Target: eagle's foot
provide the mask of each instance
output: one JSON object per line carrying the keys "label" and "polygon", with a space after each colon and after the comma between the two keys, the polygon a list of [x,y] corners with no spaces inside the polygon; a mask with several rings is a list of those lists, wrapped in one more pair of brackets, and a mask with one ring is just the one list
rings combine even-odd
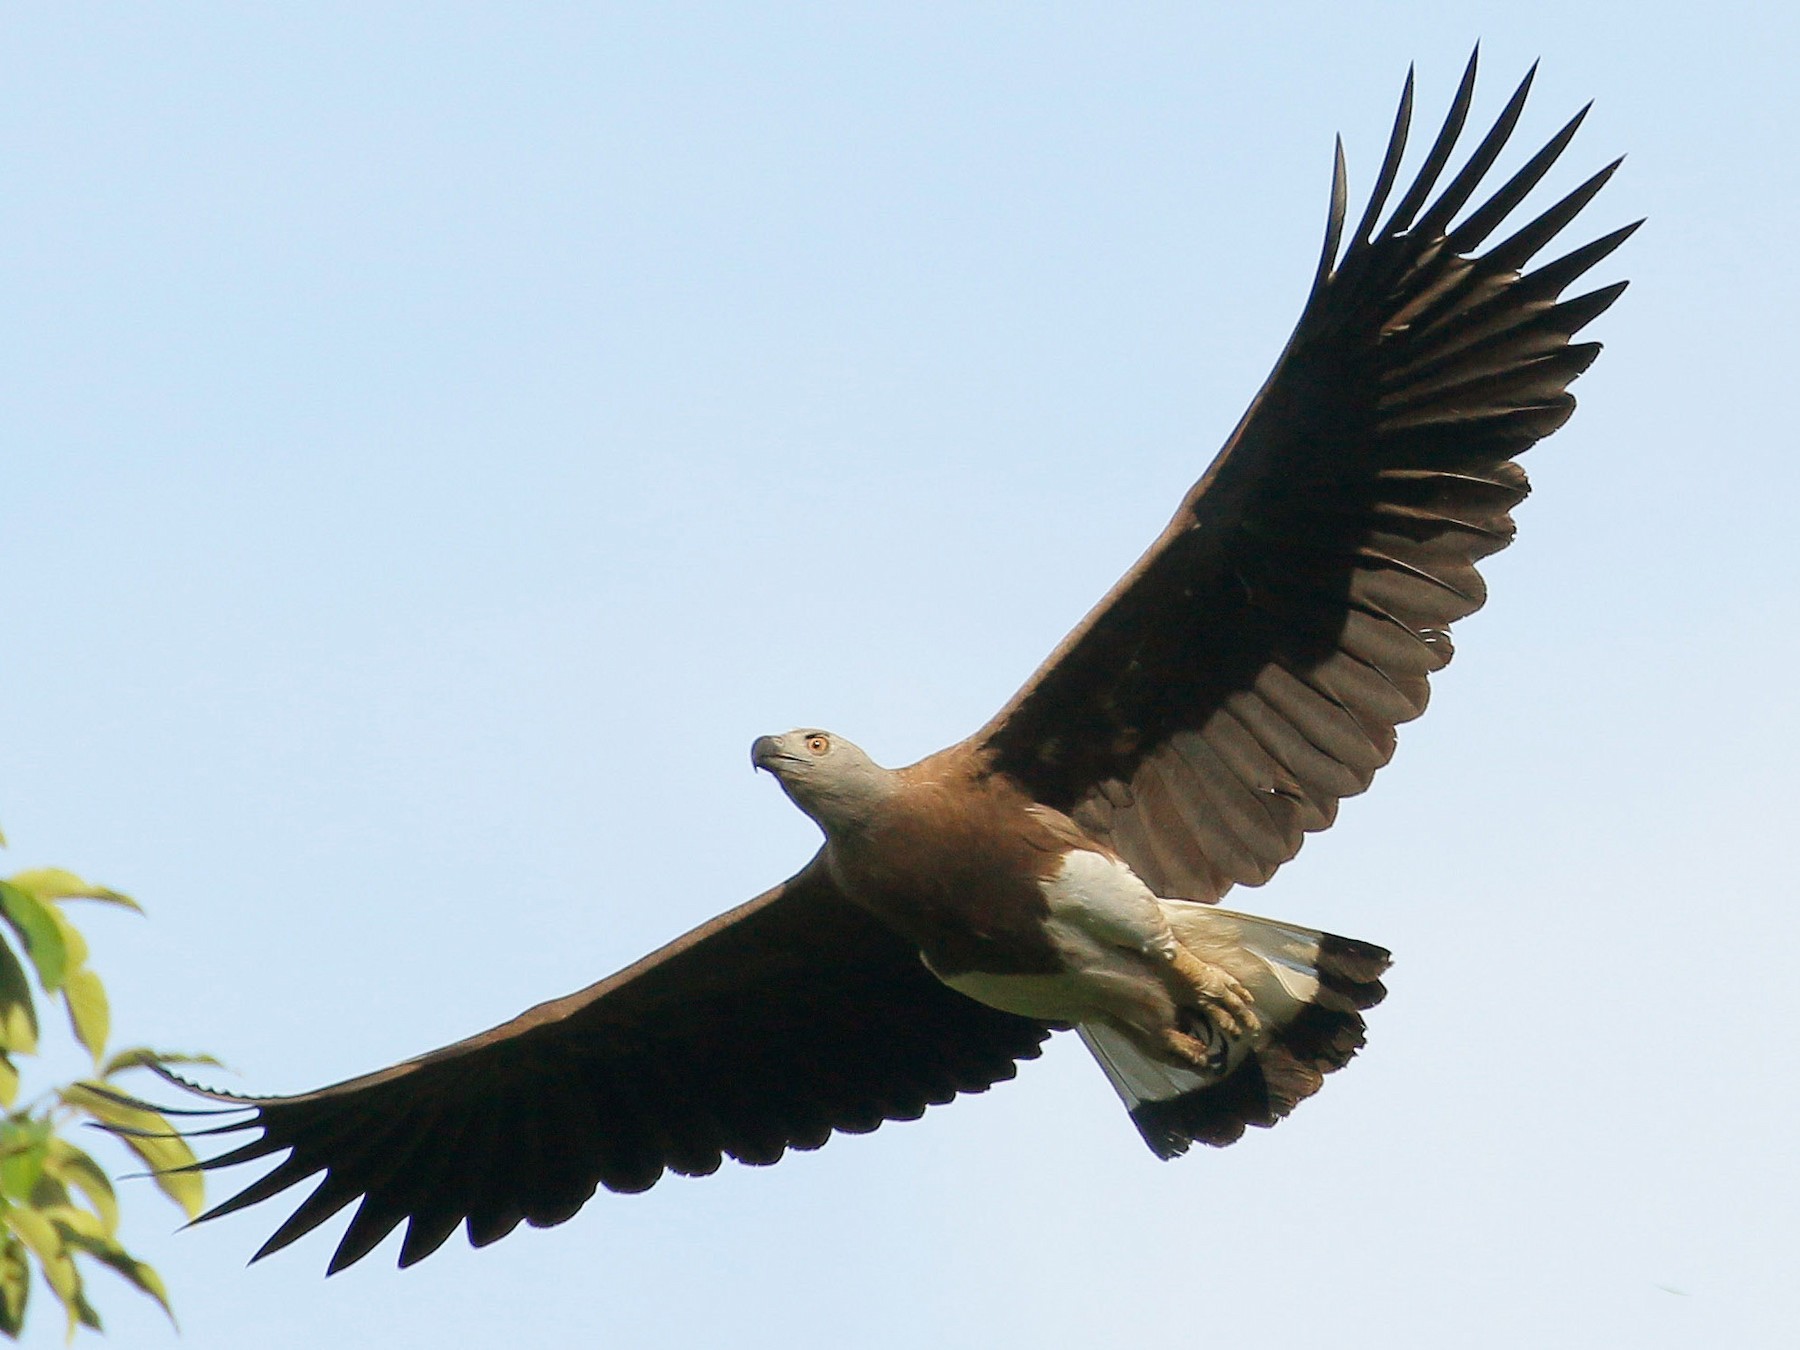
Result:
{"label": "eagle's foot", "polygon": [[[1209,1076],[1216,1074],[1224,1068],[1227,1057],[1228,1043],[1214,1032],[1210,1037],[1204,1037],[1176,1028],[1169,1028],[1161,1033],[1161,1049],[1170,1061]],[[1214,1031],[1210,1026],[1201,1030]]]}
{"label": "eagle's foot", "polygon": [[1193,998],[1197,1006],[1225,1037],[1239,1038],[1254,1035],[1260,1024],[1249,992],[1237,979],[1221,966],[1202,960],[1185,948],[1177,945],[1170,959],[1171,970]]}

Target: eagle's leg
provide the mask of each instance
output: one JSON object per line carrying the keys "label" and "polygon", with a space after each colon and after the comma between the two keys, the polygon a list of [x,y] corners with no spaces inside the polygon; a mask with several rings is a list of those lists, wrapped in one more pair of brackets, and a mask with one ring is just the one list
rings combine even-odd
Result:
{"label": "eagle's leg", "polygon": [[1198,1003],[1201,1010],[1212,1017],[1226,1036],[1240,1037],[1254,1034],[1259,1025],[1250,994],[1240,982],[1221,966],[1202,960],[1177,941],[1173,941],[1165,951],[1171,973]]}
{"label": "eagle's leg", "polygon": [[[1159,898],[1120,858],[1078,848],[1064,855],[1059,871],[1042,885],[1055,921],[1103,945],[1137,952],[1152,964],[1178,1009],[1200,1014],[1225,1039],[1253,1035],[1259,1025],[1250,994],[1228,970],[1193,953],[1175,936]],[[1209,1038],[1195,1038],[1177,1024],[1164,1048],[1180,1060],[1191,1063],[1197,1046],[1203,1053],[1202,1063],[1210,1061]]]}

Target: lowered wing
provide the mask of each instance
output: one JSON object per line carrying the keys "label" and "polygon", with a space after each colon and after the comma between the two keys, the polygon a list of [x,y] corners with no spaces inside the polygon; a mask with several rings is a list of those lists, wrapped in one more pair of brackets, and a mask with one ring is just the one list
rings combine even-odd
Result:
{"label": "lowered wing", "polygon": [[545,1227],[569,1219],[597,1189],[644,1191],[666,1171],[706,1176],[727,1156],[752,1164],[773,1164],[788,1148],[817,1149],[836,1131],[862,1133],[1013,1076],[1017,1059],[1036,1057],[1049,1028],[966,999],[931,977],[912,948],[845,900],[816,861],[790,881],[704,925],[608,979],[454,1045],[324,1089],[286,1097],[249,1097],[185,1086],[244,1116],[202,1134],[255,1130],[258,1136],[201,1164],[208,1170],[289,1152],[274,1169],[201,1217],[229,1214],[320,1175],[317,1186],[256,1254],[258,1258],[285,1247],[357,1199],[359,1206],[330,1263],[332,1273],[359,1260],[404,1220],[399,1265],[408,1266],[435,1251],[460,1224],[477,1247],[501,1238],[522,1221]]}
{"label": "lowered wing", "polygon": [[1393,755],[1396,725],[1424,711],[1429,677],[1452,657],[1448,627],[1486,599],[1476,563],[1512,540],[1511,510],[1529,490],[1515,457],[1567,420],[1575,404],[1566,390],[1601,348],[1570,339],[1618,298],[1623,282],[1565,300],[1562,293],[1636,229],[1624,227],[1531,272],[1524,269],[1608,181],[1616,161],[1499,243],[1480,251],[1566,148],[1586,109],[1481,204],[1456,222],[1515,128],[1532,80],[1529,74],[1463,167],[1427,205],[1466,121],[1477,64],[1472,56],[1447,120],[1413,182],[1377,231],[1405,146],[1413,98],[1410,74],[1374,192],[1340,257],[1347,195],[1339,146],[1329,226],[1315,283],[1288,347],[1231,438],[1153,546],[972,743],[993,765],[1112,843],[1159,894],[1212,901],[1234,884],[1261,884]]}

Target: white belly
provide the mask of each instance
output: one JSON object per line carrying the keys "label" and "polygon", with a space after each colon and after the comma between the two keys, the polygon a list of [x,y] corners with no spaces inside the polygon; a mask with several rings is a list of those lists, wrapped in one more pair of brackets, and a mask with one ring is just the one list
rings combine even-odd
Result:
{"label": "white belly", "polygon": [[1118,1020],[1147,1031],[1169,1024],[1175,1009],[1160,971],[1174,940],[1157,898],[1125,864],[1093,851],[1070,851],[1056,874],[1041,884],[1050,912],[1046,928],[1066,968],[1057,974],[999,975],[974,972],[947,976],[933,970],[951,988],[997,1009],[1044,1020],[1078,1022],[1100,1019]]}

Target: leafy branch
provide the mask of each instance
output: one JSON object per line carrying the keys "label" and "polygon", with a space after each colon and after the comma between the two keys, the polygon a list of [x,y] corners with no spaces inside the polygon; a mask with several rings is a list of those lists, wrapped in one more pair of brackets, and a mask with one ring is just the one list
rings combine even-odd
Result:
{"label": "leafy branch", "polygon": [[[128,1105],[113,1083],[116,1075],[155,1064],[217,1063],[209,1056],[176,1054],[137,1047],[107,1055],[111,1011],[103,984],[88,964],[88,944],[64,911],[70,901],[91,901],[143,912],[129,897],[58,868],[24,870],[0,881],[0,1086],[0,1312],[0,1333],[16,1340],[24,1327],[34,1265],[64,1310],[70,1339],[79,1327],[101,1330],[101,1318],[87,1298],[85,1272],[96,1264],[117,1274],[173,1315],[162,1279],[153,1268],[125,1249],[118,1237],[119,1207],[110,1177],[100,1163],[66,1137],[69,1127],[87,1120],[107,1127],[145,1164],[161,1191],[191,1219],[203,1208],[203,1181],[191,1150],[159,1113]],[[39,1051],[38,994],[49,1003],[61,1002],[74,1037],[92,1058],[95,1074],[18,1105],[21,1078],[16,1060]]]}

